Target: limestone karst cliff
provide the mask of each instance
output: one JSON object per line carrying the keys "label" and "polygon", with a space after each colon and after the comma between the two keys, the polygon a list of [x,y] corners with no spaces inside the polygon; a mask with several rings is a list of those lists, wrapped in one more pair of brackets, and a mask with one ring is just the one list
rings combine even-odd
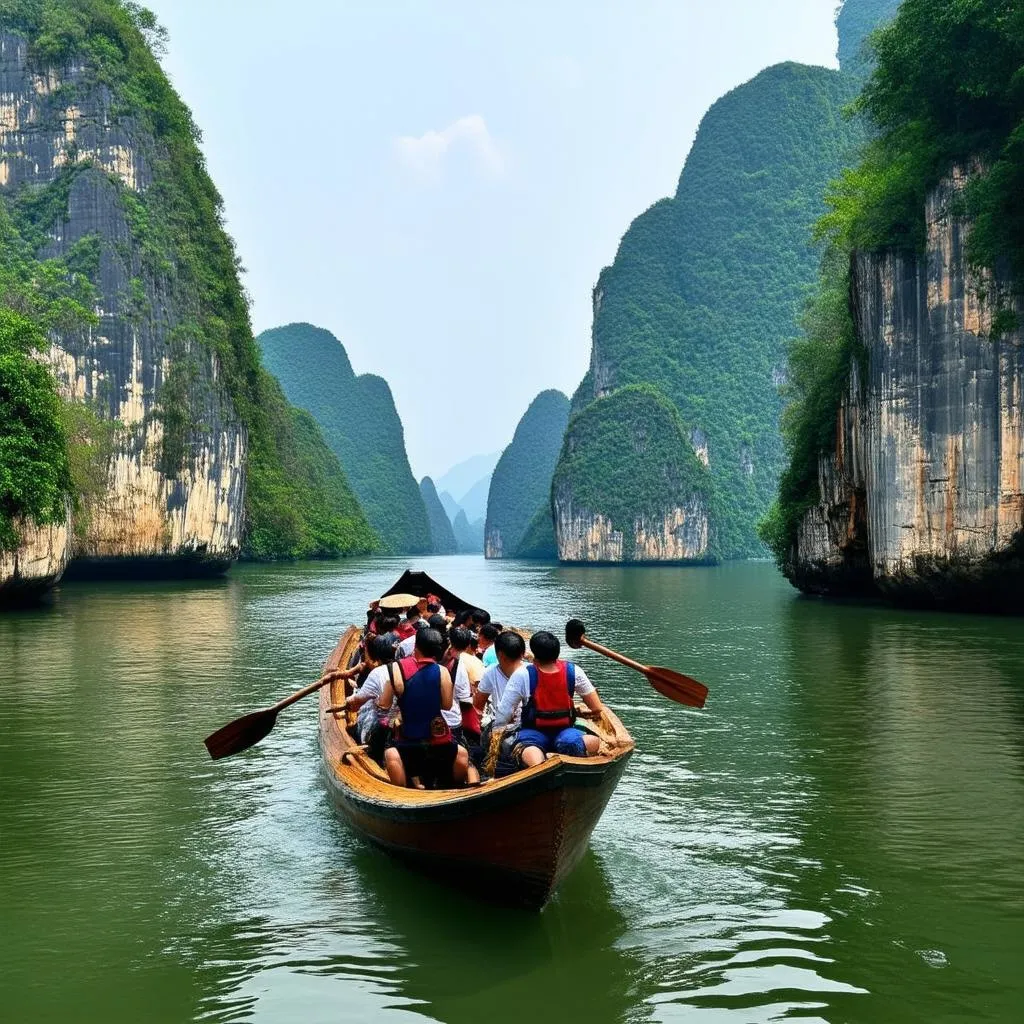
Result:
{"label": "limestone karst cliff", "polygon": [[649,385],[629,385],[593,403],[570,421],[552,485],[552,513],[559,560],[575,563],[664,562],[701,564],[713,560],[710,473],[693,452],[676,408],[669,399]]}
{"label": "limestone karst cliff", "polygon": [[820,457],[818,471],[820,500],[805,514],[783,569],[794,584],[807,592],[826,595],[877,594],[917,604],[948,605],[1004,611],[1024,609],[1024,318],[1024,304],[1007,274],[972,268],[966,250],[972,224],[954,212],[966,175],[958,170],[929,195],[926,214],[927,250],[921,257],[890,252],[857,255],[853,269],[852,299],[857,336],[865,352],[852,363],[848,392],[838,412],[835,450]]}
{"label": "limestone karst cliff", "polygon": [[457,543],[451,522],[438,494],[432,478],[424,477],[420,483],[421,494],[429,518],[432,547],[431,553],[437,555],[452,555],[457,553]]}
{"label": "limestone karst cliff", "polygon": [[[88,487],[72,481],[73,525],[66,533],[71,572],[166,574],[221,571],[243,552],[262,558],[367,551],[376,543],[337,465],[325,463],[322,439],[288,406],[272,378],[262,369],[251,329],[234,246],[224,230],[221,199],[206,173],[192,116],[170,86],[149,46],[159,31],[146,11],[118,0],[30,0],[0,7],[0,203],[2,207],[0,305],[32,318],[50,343],[43,355],[78,426],[70,435],[75,467],[87,463]],[[12,556],[23,563],[28,549]]]}
{"label": "limestone karst cliff", "polygon": [[541,508],[550,519],[550,503],[551,481],[569,417],[569,399],[559,391],[549,389],[535,398],[518,424],[512,441],[499,460],[490,481],[485,528],[485,556],[490,559],[518,557],[520,546]]}
{"label": "limestone karst cliff", "polygon": [[[778,424],[782,404],[777,387],[785,376],[785,342],[794,334],[803,302],[817,275],[819,255],[809,236],[813,223],[823,213],[826,185],[852,158],[863,129],[843,114],[861,82],[855,73],[789,63],[768,68],[715,103],[703,120],[673,196],[656,203],[629,226],[612,264],[601,273],[593,294],[592,352],[589,371],[573,398],[573,414],[630,383],[648,383],[657,387],[679,409],[691,442],[709,468],[718,500],[711,511],[715,550],[723,559],[763,554],[756,523],[772,501],[785,457]],[[872,21],[891,15],[896,0],[847,0],[840,18],[840,51],[853,60]]]}

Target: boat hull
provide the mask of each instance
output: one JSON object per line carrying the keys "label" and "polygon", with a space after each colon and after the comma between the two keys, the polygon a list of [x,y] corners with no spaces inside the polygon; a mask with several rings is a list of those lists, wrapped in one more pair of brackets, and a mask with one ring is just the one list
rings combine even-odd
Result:
{"label": "boat hull", "polygon": [[[321,747],[327,785],[337,810],[356,831],[411,865],[491,901],[540,909],[558,885],[582,859],[592,834],[625,769],[633,750],[633,741],[614,715],[607,711],[601,724],[603,754],[592,758],[550,757],[545,763],[473,789],[420,791],[391,786],[382,770],[364,754],[346,730],[344,716],[330,710],[345,700],[340,682],[321,690]],[[344,637],[324,669],[347,664],[359,636],[354,628]]]}

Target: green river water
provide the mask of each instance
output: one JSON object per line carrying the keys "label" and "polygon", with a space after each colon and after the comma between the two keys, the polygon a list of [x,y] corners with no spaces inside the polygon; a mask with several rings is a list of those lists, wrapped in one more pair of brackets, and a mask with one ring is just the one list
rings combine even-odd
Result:
{"label": "green river water", "polygon": [[799,598],[768,564],[709,569],[576,569],[453,558],[421,562],[440,581],[509,622],[558,630],[572,613],[584,617],[595,640],[701,678],[712,688],[707,710],[695,713],[664,701],[639,677],[586,653],[580,660],[638,741],[638,751],[594,836],[587,858],[541,915],[495,909],[411,873],[362,842],[334,815],[320,773],[314,701],[292,708],[260,747],[231,761],[210,763],[200,741],[213,728],[311,681],[342,629],[406,567],[397,561],[236,568],[224,582],[68,585],[47,609],[0,616],[0,1019],[6,1022],[367,1021],[520,1022],[703,1021],[726,1024],[787,1019],[874,1022],[1019,1021],[1024,1019],[1024,626],[1018,621],[829,605]]}

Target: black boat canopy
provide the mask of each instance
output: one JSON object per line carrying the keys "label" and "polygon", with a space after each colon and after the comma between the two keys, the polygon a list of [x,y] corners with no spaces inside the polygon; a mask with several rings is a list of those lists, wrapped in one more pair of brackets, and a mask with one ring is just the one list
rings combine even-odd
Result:
{"label": "black boat canopy", "polygon": [[477,607],[463,600],[439,584],[422,571],[407,570],[392,587],[380,596],[385,597],[389,595],[402,593],[415,595],[422,598],[432,594],[437,595],[447,610],[460,611]]}

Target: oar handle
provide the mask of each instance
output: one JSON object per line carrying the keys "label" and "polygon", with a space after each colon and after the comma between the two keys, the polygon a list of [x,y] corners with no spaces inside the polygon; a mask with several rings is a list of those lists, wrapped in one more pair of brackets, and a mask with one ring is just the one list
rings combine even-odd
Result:
{"label": "oar handle", "polygon": [[277,703],[273,707],[267,710],[275,713],[279,712],[320,689],[337,678],[334,672],[331,672],[322,677],[317,681],[303,688]]}
{"label": "oar handle", "polygon": [[617,652],[607,648],[590,640],[583,635],[580,639],[581,645],[607,657],[625,666],[635,670],[643,674],[649,673],[649,667],[633,660]]}

